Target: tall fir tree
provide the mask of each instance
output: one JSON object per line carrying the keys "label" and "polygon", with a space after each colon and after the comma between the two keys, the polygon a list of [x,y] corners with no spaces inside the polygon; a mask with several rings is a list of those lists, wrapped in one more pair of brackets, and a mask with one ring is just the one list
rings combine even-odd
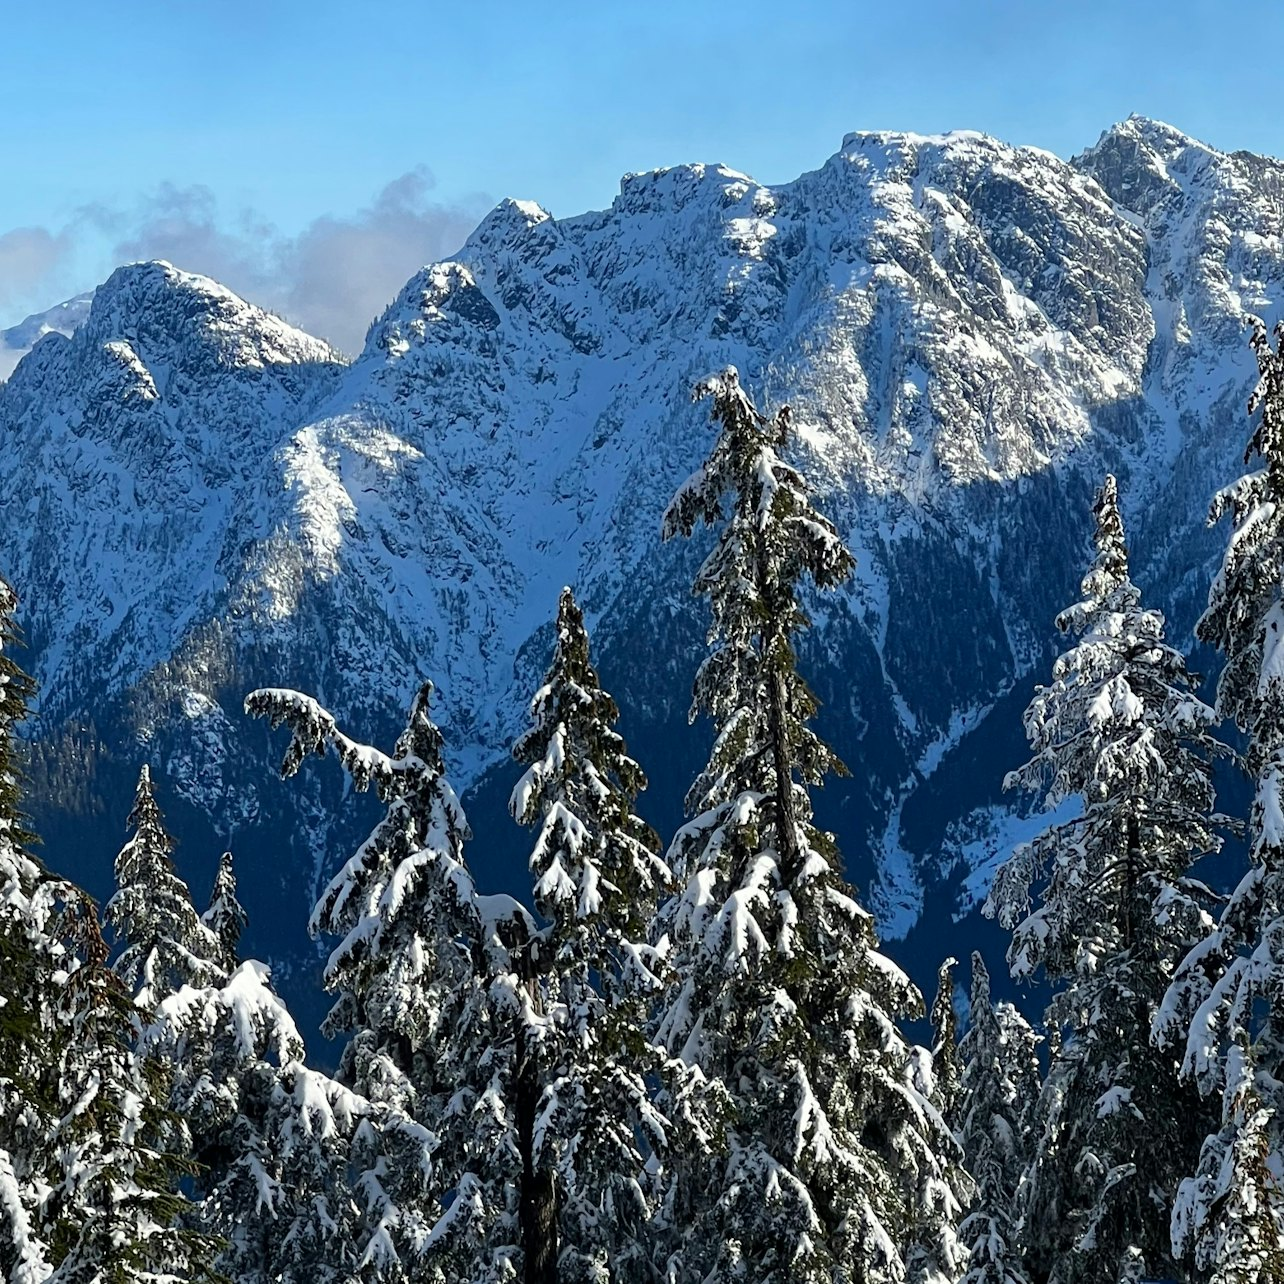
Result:
{"label": "tall fir tree", "polygon": [[[1208,922],[1209,891],[1189,873],[1194,862],[1220,845],[1214,826],[1211,761],[1224,750],[1211,735],[1216,716],[1198,697],[1183,655],[1166,641],[1163,615],[1144,607],[1129,572],[1115,479],[1108,476],[1096,499],[1095,559],[1082,584],[1082,600],[1058,616],[1058,627],[1077,641],[1055,661],[1051,684],[1036,691],[1024,719],[1033,757],[1005,783],[1042,794],[1049,808],[1078,795],[1082,814],[1052,826],[1017,852],[1000,871],[985,909],[1014,932],[1009,957],[1014,977],[1027,978],[1039,970],[1059,988],[1046,1013],[1053,1055],[1035,1119],[1036,1146],[1023,1191],[1025,1251],[1033,1276],[1060,1284],[1096,1284],[1174,1273],[1166,1216],[1180,1179],[1195,1159],[1207,1111],[1179,1074],[1178,1058],[1150,1046],[1150,1029],[1178,963]],[[1031,888],[1042,881],[1037,908],[1031,909]]]}
{"label": "tall fir tree", "polygon": [[957,959],[948,956],[938,967],[937,988],[930,1013],[933,1036],[931,1052],[932,1069],[940,1112],[953,1129],[956,1124],[959,1107],[960,1077],[958,1041],[958,1020],[954,1004],[954,989],[953,969],[957,964]]}
{"label": "tall fir tree", "polygon": [[[591,663],[584,618],[569,588],[559,598],[556,645],[550,668],[530,707],[532,725],[514,746],[514,757],[528,767],[511,796],[510,810],[517,821],[539,827],[531,859],[536,907],[548,924],[534,941],[543,963],[537,974],[543,1020],[521,1033],[524,1067],[531,1079],[518,1100],[520,1116],[541,1110],[535,1168],[546,1167],[555,1184],[543,1183],[557,1206],[545,1251],[556,1251],[556,1278],[566,1284],[643,1281],[654,1278],[650,1247],[653,1211],[652,1169],[668,1138],[668,1123],[655,1108],[646,1079],[672,1068],[642,1036],[649,1007],[662,986],[646,935],[672,875],[657,853],[659,839],[632,809],[646,779],[614,726],[620,714]],[[533,1229],[540,1221],[532,1208],[525,1223]]]}
{"label": "tall fir tree", "polygon": [[1220,1124],[1210,1128],[1197,1165],[1192,1164],[1173,1213],[1173,1245],[1213,1279],[1256,1282],[1281,1278],[1280,1245],[1284,1244],[1284,936],[1284,626],[1284,357],[1280,349],[1284,327],[1276,326],[1276,347],[1259,321],[1251,339],[1260,377],[1248,406],[1258,418],[1244,458],[1261,464],[1215,496],[1209,520],[1230,516],[1233,531],[1196,632],[1200,639],[1222,652],[1225,662],[1217,687],[1217,714],[1233,722],[1246,737],[1245,764],[1256,788],[1248,828],[1250,865],[1211,929],[1183,961],[1155,1030],[1162,1040],[1184,1054],[1183,1069],[1205,1094],[1221,1097]]}
{"label": "tall fir tree", "polygon": [[308,754],[334,750],[360,792],[373,785],[387,809],[384,817],[326,888],[311,917],[312,931],[340,937],[326,968],[326,985],[337,997],[323,1028],[330,1037],[347,1036],[339,1067],[339,1081],[378,1108],[381,1122],[363,1129],[354,1163],[363,1168],[358,1184],[369,1229],[362,1266],[390,1278],[481,1281],[507,1279],[519,1254],[518,1201],[508,1177],[507,1156],[516,1150],[510,1032],[516,1019],[530,1020],[531,996],[510,955],[520,955],[529,935],[529,920],[509,898],[478,898],[462,852],[469,831],[462,807],[444,772],[441,733],[428,714],[432,685],[426,682],[413,701],[409,721],[390,756],[341,733],[332,715],[305,694],[279,689],[259,690],[247,697],[246,710],[292,731],[281,774],[293,775]]}
{"label": "tall fir tree", "polygon": [[[959,1237],[959,1225],[963,1209],[961,1199],[972,1199],[972,1182],[963,1180],[951,1165],[923,1166],[913,1204],[916,1226],[905,1257],[909,1284],[956,1284],[966,1265],[968,1254]],[[939,965],[937,989],[930,1012],[933,1036],[931,1049],[920,1047],[911,1049],[912,1080],[920,1093],[933,1105],[957,1141],[956,1116],[960,1105],[956,1014],[953,1001],[954,987],[952,970],[958,961],[950,956]]]}
{"label": "tall fir tree", "polygon": [[56,1066],[62,1034],[57,1017],[62,987],[59,980],[69,963],[57,931],[59,887],[27,849],[32,837],[22,814],[15,728],[25,719],[35,684],[10,655],[20,640],[15,620],[17,601],[7,584],[0,580],[0,1277],[15,1284],[41,1284],[52,1272],[51,1249],[40,1203],[55,1160],[58,1108]]}
{"label": "tall fir tree", "polygon": [[109,968],[94,903],[76,887],[52,877],[22,848],[32,840],[22,816],[13,734],[34,688],[6,651],[16,640],[13,593],[0,582],[0,1228],[0,1268],[9,1284],[174,1284],[208,1276],[214,1245],[182,1224],[190,1207],[178,1184],[189,1170],[184,1131],[165,1108],[164,1068],[143,1063],[132,1048],[139,1012]]}
{"label": "tall fir tree", "polygon": [[211,954],[204,984],[186,984],[162,999],[138,1041],[141,1056],[166,1067],[172,1113],[183,1121],[197,1170],[193,1185],[197,1203],[187,1220],[221,1244],[216,1268],[236,1284],[353,1284],[362,1278],[363,1228],[360,1204],[349,1180],[356,1140],[364,1127],[381,1122],[380,1113],[366,1100],[304,1064],[304,1044],[287,1009],[272,988],[267,967],[258,961],[238,962],[238,942],[248,918],[237,897],[231,853],[223,853],[208,911],[202,917]]}
{"label": "tall fir tree", "polygon": [[208,1238],[186,1226],[191,1206],[180,1190],[180,1181],[192,1172],[185,1131],[168,1109],[168,1072],[161,1063],[143,1059],[134,1051],[138,1009],[118,976],[107,965],[108,949],[101,936],[95,906],[85,897],[71,923],[78,963],[66,981],[62,1011],[67,1036],[61,1043],[57,1071],[60,1113],[57,1135],[57,1173],[42,1201],[42,1215],[52,1228],[51,1242],[57,1264],[51,1284],[172,1284],[209,1277],[216,1247]]}
{"label": "tall fir tree", "polygon": [[966,1168],[977,1184],[974,1198],[959,1231],[969,1257],[962,1284],[1032,1284],[1023,1263],[1019,1233],[1018,1192],[1028,1159],[1027,1136],[1041,1084],[1037,1053],[1038,1036],[1011,1003],[992,1004],[989,973],[979,952],[973,954],[968,1026],[958,1048],[961,1065],[959,1135]]}
{"label": "tall fir tree", "polygon": [[1196,1175],[1183,1182],[1173,1209],[1173,1244],[1178,1251],[1188,1250],[1200,1277],[1210,1278],[1217,1284],[1274,1284],[1284,1278],[1284,1235],[1280,1214],[1280,1165],[1275,1147],[1273,1110],[1263,1095],[1263,1081],[1243,1034],[1226,1054],[1221,1126],[1205,1143]]}
{"label": "tall fir tree", "polygon": [[224,974],[229,974],[237,968],[240,938],[247,924],[247,915],[237,896],[237,885],[231,852],[225,852],[221,857],[208,909],[201,916],[201,923],[212,934],[215,951],[214,961]]}
{"label": "tall fir tree", "polygon": [[7,583],[0,578],[0,842],[10,851],[28,846],[34,841],[21,808],[21,786],[16,729],[27,717],[29,703],[35,693],[35,682],[19,665],[11,654],[22,642],[16,620],[17,598]]}
{"label": "tall fir tree", "polygon": [[187,884],[176,874],[172,856],[174,845],[154,796],[149,767],[145,764],[140,771],[134,802],[127,823],[133,834],[115,859],[116,892],[106,904],[105,917],[123,948],[113,967],[141,1008],[148,1011],[183,984],[200,984],[211,978],[217,966],[218,942],[197,915]]}
{"label": "tall fir tree", "polygon": [[921,997],[906,977],[877,951],[872,921],[845,882],[833,837],[813,825],[809,790],[841,764],[809,725],[818,704],[797,671],[794,640],[809,624],[800,596],[805,578],[824,591],[847,579],[854,562],[830,522],[815,509],[804,477],[779,457],[790,431],[787,410],[770,420],[757,412],[732,368],[696,388],[696,398],[710,398],[719,436],[707,461],[677,492],[664,517],[664,536],[689,535],[701,521],[717,528],[717,540],[694,584],[712,606],[711,650],[696,675],[693,714],[709,714],[716,730],[710,761],[688,794],[689,821],[675,836],[668,858],[681,887],[663,915],[673,975],[657,1027],[662,1041],[726,1093],[726,1124],[718,1157],[678,1156],[671,1166],[671,1279],[716,1284],[749,1278],[761,1284],[899,1281],[905,1276],[904,1252],[917,1227],[915,1203],[925,1175],[948,1165],[953,1142],[938,1113],[913,1082],[910,1052],[895,1020],[922,1011]]}

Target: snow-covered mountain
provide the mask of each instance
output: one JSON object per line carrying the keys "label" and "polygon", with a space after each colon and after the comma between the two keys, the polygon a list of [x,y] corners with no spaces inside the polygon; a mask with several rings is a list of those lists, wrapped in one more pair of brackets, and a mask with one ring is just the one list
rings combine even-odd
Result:
{"label": "snow-covered mountain", "polygon": [[16,325],[0,331],[0,381],[7,379],[19,362],[34,346],[39,339],[50,333],[56,333],[67,337],[82,323],[88,314],[93,295],[91,291],[79,295],[43,312],[29,316]]}
{"label": "snow-covered mountain", "polygon": [[68,338],[43,341],[0,388],[0,569],[24,596],[30,662],[42,684],[34,766],[49,856],[101,888],[133,771],[145,755],[171,782],[171,805],[201,882],[220,843],[232,841],[251,870],[261,937],[300,928],[316,877],[344,853],[324,780],[282,786],[271,779],[277,747],[239,714],[244,690],[265,681],[316,691],[361,734],[388,738],[421,675],[436,680],[457,783],[475,787],[476,862],[496,880],[512,882],[523,837],[499,818],[510,775],[500,764],[545,661],[558,587],[576,584],[594,626],[604,679],[622,695],[630,744],[653,775],[652,814],[670,824],[703,745],[684,715],[706,620],[687,590],[697,550],[659,544],[660,511],[711,441],[703,410],[687,399],[694,378],[733,362],[763,403],[791,402],[805,462],[861,563],[852,591],[819,607],[806,662],[826,705],[823,726],[854,770],[822,807],[891,936],[966,909],[1016,823],[998,784],[1022,752],[1019,713],[1049,657],[1054,613],[1069,600],[1085,559],[1089,495],[1107,466],[1121,475],[1139,580],[1188,633],[1224,534],[1203,527],[1208,495],[1238,467],[1250,373],[1245,316],[1276,314],[1284,271],[1284,164],[1252,155],[1219,153],[1158,123],[1133,117],[1072,161],[976,135],[852,134],[821,168],[772,189],[721,165],[688,165],[626,177],[610,210],[557,220],[529,201],[504,201],[451,261],[425,267],[372,327],[363,353],[348,367],[329,349],[208,281],[156,263],[122,268],[96,292],[87,320]]}

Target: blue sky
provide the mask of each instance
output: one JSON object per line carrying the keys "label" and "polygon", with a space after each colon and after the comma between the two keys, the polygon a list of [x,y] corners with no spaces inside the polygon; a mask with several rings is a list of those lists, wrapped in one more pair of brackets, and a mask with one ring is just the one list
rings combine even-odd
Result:
{"label": "blue sky", "polygon": [[851,128],[976,129],[1069,155],[1132,111],[1155,116],[1221,147],[1284,153],[1273,72],[1248,71],[1257,50],[1282,47],[1284,6],[1257,6],[1250,24],[1233,20],[1240,6],[1192,0],[1167,3],[920,0],[916,3],[700,1],[640,5],[599,0],[480,0],[467,4],[269,0],[136,0],[122,7],[72,0],[58,5],[0,5],[0,326],[94,283],[121,258],[167,254],[338,336],[346,345],[421,259],[451,252],[488,205],[505,194],[532,198],[561,215],[610,204],[622,172],[693,160],[719,160],[773,183],[822,164]]}

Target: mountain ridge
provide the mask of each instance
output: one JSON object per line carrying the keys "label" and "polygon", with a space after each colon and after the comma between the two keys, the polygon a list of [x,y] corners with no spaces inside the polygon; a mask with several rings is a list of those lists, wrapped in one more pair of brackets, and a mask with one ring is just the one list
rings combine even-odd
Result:
{"label": "mountain ridge", "polygon": [[[703,457],[708,428],[687,395],[696,378],[734,363],[765,407],[792,403],[799,458],[859,561],[851,590],[817,606],[803,658],[826,705],[821,725],[856,772],[821,804],[888,935],[903,936],[928,916],[964,912],[1021,813],[998,783],[1022,748],[1018,712],[1051,653],[1053,615],[1072,598],[1086,551],[1089,495],[1107,467],[1121,476],[1139,578],[1187,639],[1222,536],[1202,524],[1211,489],[1235,475],[1253,366],[1243,335],[1250,314],[1277,315],[1284,272],[1284,165],[1214,149],[1137,116],[1112,127],[1073,161],[974,134],[851,133],[822,167],[770,188],[726,166],[688,165],[626,176],[611,208],[557,220],[531,201],[501,202],[453,258],[417,272],[375,322],[354,362],[227,293],[155,264],[120,270],[73,338],[41,342],[0,389],[0,499],[27,518],[0,536],[0,568],[18,587],[43,698],[35,738],[52,747],[96,710],[94,759],[134,764],[144,751],[174,773],[194,846],[282,843],[281,870],[260,888],[256,912],[297,913],[343,841],[319,777],[291,802],[273,788],[265,742],[239,715],[248,686],[292,682],[315,692],[368,736],[389,735],[420,676],[435,678],[456,781],[501,812],[503,762],[538,677],[558,588],[575,584],[643,762],[655,759],[655,814],[668,824],[701,742],[680,729],[705,622],[687,592],[698,549],[659,543],[658,520],[670,492]],[[520,881],[520,841],[482,827],[494,880]],[[144,555],[128,583],[104,550]]]}

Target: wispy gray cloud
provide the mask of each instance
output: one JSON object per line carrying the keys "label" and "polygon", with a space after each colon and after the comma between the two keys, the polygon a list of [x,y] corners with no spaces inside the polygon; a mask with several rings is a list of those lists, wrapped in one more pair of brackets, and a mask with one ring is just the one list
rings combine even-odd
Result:
{"label": "wispy gray cloud", "polygon": [[40,227],[23,227],[0,233],[0,306],[9,306],[28,297],[63,266],[71,253],[74,238],[71,228],[55,233]]}
{"label": "wispy gray cloud", "polygon": [[86,206],[65,229],[24,228],[0,234],[0,307],[63,285],[66,265],[83,239],[106,240],[116,263],[163,257],[184,269],[211,276],[252,301],[281,313],[294,323],[354,354],[360,347],[369,324],[417,269],[457,251],[490,202],[480,195],[458,204],[433,200],[434,180],[427,169],[421,166],[389,182],[366,207],[346,216],[329,214],[318,217],[296,234],[287,234],[252,209],[228,215],[209,187],[164,185],[129,207]]}
{"label": "wispy gray cloud", "polygon": [[215,195],[208,188],[163,186],[138,208],[114,247],[118,259],[165,258],[186,269],[208,274],[255,302],[274,308],[292,321],[352,353],[359,348],[369,323],[420,266],[456,252],[486,206],[480,196],[460,206],[432,200],[433,179],[421,166],[388,183],[367,207],[348,217],[328,215],[317,218],[296,235],[285,235],[252,211],[243,212],[229,224],[222,219]]}
{"label": "wispy gray cloud", "polygon": [[457,252],[481,216],[485,203],[478,199],[468,210],[433,204],[428,198],[431,182],[425,170],[414,170],[389,183],[370,206],[351,219],[322,217],[278,249],[277,260],[278,278],[286,290],[281,306],[288,314],[307,319],[312,329],[350,350],[360,345],[368,325],[414,272],[425,264]]}

